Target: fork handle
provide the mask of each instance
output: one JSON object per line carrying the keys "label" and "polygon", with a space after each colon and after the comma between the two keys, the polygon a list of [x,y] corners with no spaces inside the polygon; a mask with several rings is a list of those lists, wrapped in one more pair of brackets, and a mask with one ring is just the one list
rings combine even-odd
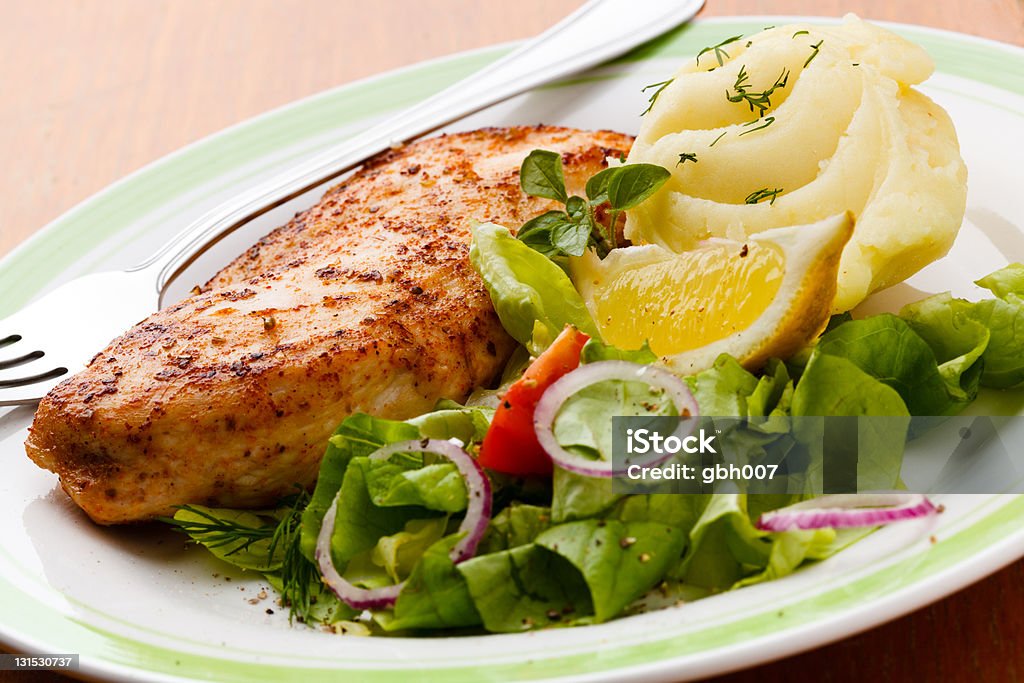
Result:
{"label": "fork handle", "polygon": [[703,4],[703,0],[592,0],[566,18],[501,59],[414,106],[323,153],[247,191],[200,217],[164,246],[152,257],[132,270],[156,270],[156,286],[161,299],[168,284],[216,241],[253,219],[318,186],[341,175],[390,146],[410,141],[490,106],[557,79],[607,61],[691,18]]}

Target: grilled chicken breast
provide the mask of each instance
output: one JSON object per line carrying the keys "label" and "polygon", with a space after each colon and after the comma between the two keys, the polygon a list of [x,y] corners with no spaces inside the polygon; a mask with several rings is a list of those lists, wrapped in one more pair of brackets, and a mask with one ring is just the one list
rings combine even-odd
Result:
{"label": "grilled chicken breast", "polygon": [[483,130],[428,139],[377,156],[311,208],[257,242],[194,295],[156,313],[115,340],[81,372],[59,385],[40,403],[26,446],[28,455],[40,466],[58,473],[63,490],[96,522],[107,524],[136,521],[173,513],[175,505],[194,503],[241,508],[267,506],[299,485],[312,486],[328,437],[341,419],[357,410],[400,420],[428,411],[439,398],[463,399],[474,388],[492,381],[515,346],[498,321],[482,283],[468,262],[469,220],[492,221],[513,228],[554,206],[549,202],[524,196],[518,184],[518,167],[532,148],[561,151],[569,187],[580,194],[585,180],[604,166],[606,157],[627,152],[632,139],[620,134],[539,126]]}

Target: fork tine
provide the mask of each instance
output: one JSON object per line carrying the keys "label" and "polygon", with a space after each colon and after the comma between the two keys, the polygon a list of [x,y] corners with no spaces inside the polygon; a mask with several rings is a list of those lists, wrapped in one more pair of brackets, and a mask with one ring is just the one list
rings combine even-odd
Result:
{"label": "fork tine", "polygon": [[23,374],[19,376],[12,377],[0,376],[0,392],[10,389],[37,384],[61,377],[68,373],[68,369],[64,367],[51,367],[43,371],[36,371],[32,374]]}
{"label": "fork tine", "polygon": [[69,369],[62,367],[58,368],[51,368],[44,372],[16,378],[0,379],[0,407],[32,403],[38,401],[51,389],[66,377]]}
{"label": "fork tine", "polygon": [[[0,338],[0,405],[24,403],[28,400],[41,398],[62,377],[69,371],[60,360],[52,357],[34,343],[24,341],[21,335],[15,334]],[[7,341],[13,339],[17,341]]]}
{"label": "fork tine", "polygon": [[39,375],[62,364],[52,357],[41,360],[47,355],[43,348],[32,340],[26,341],[22,334],[6,334],[0,333],[0,392],[8,385],[7,381]]}
{"label": "fork tine", "polygon": [[0,370],[12,368],[26,364],[41,358],[45,355],[43,351],[37,350],[31,352],[5,359],[0,359]]}

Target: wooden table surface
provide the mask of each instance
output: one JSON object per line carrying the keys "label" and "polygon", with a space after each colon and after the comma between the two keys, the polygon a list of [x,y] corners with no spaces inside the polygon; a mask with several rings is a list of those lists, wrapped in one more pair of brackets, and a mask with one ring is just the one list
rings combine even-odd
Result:
{"label": "wooden table surface", "polygon": [[[336,85],[432,57],[534,34],[580,4],[580,0],[415,0],[220,0],[214,4],[200,0],[0,0],[0,148],[4,160],[0,171],[0,256],[70,207],[128,173],[188,143],[261,112]],[[718,683],[768,682],[810,679],[833,682],[878,681],[1013,681],[1024,676],[1024,562],[1019,562],[940,602],[871,631],[795,657],[714,680]],[[709,0],[701,16],[748,14],[811,14],[836,16],[852,10],[866,18],[930,25],[1024,45],[1024,0]],[[0,681],[66,681],[55,674],[0,673]]]}

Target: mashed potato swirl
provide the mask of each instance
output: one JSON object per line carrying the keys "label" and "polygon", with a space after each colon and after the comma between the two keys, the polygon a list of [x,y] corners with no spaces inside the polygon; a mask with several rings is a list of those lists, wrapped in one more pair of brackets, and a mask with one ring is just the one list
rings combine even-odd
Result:
{"label": "mashed potato swirl", "polygon": [[851,15],[840,26],[788,25],[741,38],[688,60],[658,96],[643,123],[627,162],[655,163],[670,169],[673,177],[655,196],[629,213],[625,235],[635,243],[655,243],[674,251],[686,250],[710,236],[737,239],[772,228],[811,223],[848,210],[857,218],[854,234],[842,254],[834,311],[850,310],[872,292],[901,281],[948,251],[963,219],[966,197],[966,172],[953,125],[945,111],[912,87],[930,76],[934,65],[924,49]]}

